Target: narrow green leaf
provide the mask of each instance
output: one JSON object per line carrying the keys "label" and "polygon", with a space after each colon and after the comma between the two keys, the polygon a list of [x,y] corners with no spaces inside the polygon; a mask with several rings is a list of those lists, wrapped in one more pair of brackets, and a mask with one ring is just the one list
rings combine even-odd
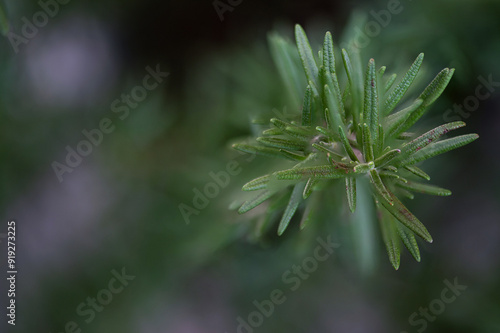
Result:
{"label": "narrow green leaf", "polygon": [[402,124],[407,120],[410,115],[422,105],[423,100],[417,99],[408,107],[388,116],[386,120],[386,125],[387,129],[386,133],[389,138],[393,137],[397,134],[400,133],[399,129]]}
{"label": "narrow green leaf", "polygon": [[357,174],[361,174],[366,173],[370,171],[375,168],[375,165],[373,161],[371,161],[367,163],[363,163],[357,164],[354,168],[354,172]]}
{"label": "narrow green leaf", "polygon": [[366,72],[364,103],[363,122],[368,124],[373,143],[378,143],[379,119],[379,108],[376,71],[375,62],[373,58],[369,62]]}
{"label": "narrow green leaf", "polygon": [[400,263],[400,258],[401,246],[397,231],[397,224],[394,220],[392,215],[388,213],[385,209],[378,210],[381,217],[379,220],[380,228],[381,226],[382,235],[388,255],[390,261],[393,267],[398,270]]}
{"label": "narrow green leaf", "polygon": [[431,236],[425,227],[393,194],[389,192],[392,199],[393,205],[389,204],[389,202],[379,195],[380,201],[385,208],[405,226],[419,236],[431,244],[433,240]]}
{"label": "narrow green leaf", "polygon": [[413,82],[417,75],[423,61],[424,55],[425,54],[421,53],[419,55],[413,63],[410,68],[401,81],[389,95],[384,105],[384,114],[386,115],[390,113],[395,107],[399,102],[405,94]]}
{"label": "narrow green leaf", "polygon": [[378,131],[378,142],[377,140],[376,145],[374,148],[374,156],[379,156],[383,153],[385,140],[384,135],[384,129],[382,125],[383,124],[379,124]]}
{"label": "narrow green leaf", "polygon": [[356,178],[352,177],[346,177],[346,188],[347,198],[349,206],[351,212],[354,213],[356,206],[357,197],[356,192]]}
{"label": "narrow green leaf", "polygon": [[402,132],[406,131],[418,121],[428,108],[443,92],[447,86],[452,77],[454,73],[454,69],[445,68],[438,74],[430,84],[426,87],[422,93],[418,98],[424,101],[422,105],[410,115],[404,123],[399,130]]}
{"label": "narrow green leaf", "polygon": [[302,230],[308,225],[310,221],[314,219],[317,213],[317,208],[319,204],[318,196],[313,196],[309,201],[306,207],[300,223],[300,230]]}
{"label": "narrow green leaf", "polygon": [[352,161],[354,161],[359,162],[359,160],[350,144],[348,139],[342,126],[339,126],[338,128],[341,141],[346,152],[348,154]]}
{"label": "narrow green leaf", "polygon": [[377,171],[377,170],[372,169],[371,171],[370,169],[370,180],[376,191],[376,192],[384,198],[388,204],[393,205],[393,201],[389,191],[387,189],[379,175]]}
{"label": "narrow green leaf", "polygon": [[271,179],[271,175],[266,175],[257,178],[243,185],[242,190],[245,191],[253,191],[262,189],[266,189],[268,184]]}
{"label": "narrow green leaf", "polygon": [[387,93],[391,88],[395,82],[396,78],[397,78],[397,74],[392,74],[388,79],[384,88],[385,93]]}
{"label": "narrow green leaf", "polygon": [[328,85],[325,85],[324,88],[325,103],[327,111],[325,111],[326,116],[328,125],[330,129],[335,129],[340,126],[345,127],[345,125],[343,122],[340,110],[344,108],[341,104],[341,97],[336,94],[332,92]]}
{"label": "narrow green leaf", "polygon": [[306,183],[302,182],[295,185],[293,190],[288,204],[283,215],[278,228],[278,235],[281,236],[288,226],[291,219],[295,213],[299,205],[302,201],[302,193]]}
{"label": "narrow green leaf", "polygon": [[284,149],[280,149],[280,151],[283,155],[285,157],[293,161],[302,161],[306,160],[307,157],[301,154],[293,152],[288,151]]}
{"label": "narrow green leaf", "polygon": [[335,179],[345,177],[349,175],[354,173],[352,169],[348,169],[336,168],[331,165],[320,165],[322,166],[317,166],[298,168],[291,169],[275,172],[274,175],[280,180],[299,180],[303,178],[309,178],[313,177],[317,179]]}
{"label": "narrow green leaf", "polygon": [[408,181],[407,183],[397,183],[395,184],[404,189],[419,193],[440,196],[448,196],[452,194],[450,190],[449,190],[432,185],[425,184],[416,182],[412,182]]}
{"label": "narrow green leaf", "polygon": [[309,84],[306,89],[306,90],[303,103],[302,118],[302,125],[305,126],[311,126],[312,122],[312,90]]}
{"label": "narrow green leaf", "polygon": [[233,148],[239,151],[263,156],[272,157],[278,157],[282,158],[284,157],[280,150],[278,149],[267,147],[260,146],[256,146],[245,144],[233,144]]}
{"label": "narrow green leaf", "polygon": [[320,181],[315,178],[309,178],[305,186],[303,193],[303,199],[307,199],[312,193],[314,189],[314,186]]}
{"label": "narrow green leaf", "polygon": [[419,262],[421,261],[420,251],[419,250],[417,242],[414,235],[412,231],[409,230],[404,226],[398,223],[396,224],[397,228],[397,231],[405,246],[411,254],[416,261]]}
{"label": "narrow green leaf", "polygon": [[371,136],[371,135],[368,124],[364,123],[362,128],[363,132],[363,148],[365,160],[369,162],[373,161],[374,157],[373,150],[373,142]]}
{"label": "narrow green leaf", "polygon": [[315,129],[321,134],[322,134],[327,137],[331,137],[333,134],[334,133],[330,130],[321,126],[317,126]]}
{"label": "narrow green leaf", "polygon": [[352,98],[352,107],[351,114],[353,118],[354,122],[356,126],[360,123],[360,119],[362,111],[362,104],[358,101],[362,101],[363,97],[363,80],[359,58],[359,54],[353,54],[353,57],[350,56],[348,52],[344,49],[342,49],[342,56],[344,64],[350,87]]}
{"label": "narrow green leaf", "polygon": [[258,137],[256,140],[260,143],[270,147],[277,148],[285,149],[295,151],[301,150],[305,148],[305,145],[301,142],[293,141],[285,139],[273,137]]}
{"label": "narrow green leaf", "polygon": [[319,144],[312,144],[312,148],[313,147],[318,150],[334,156],[338,158],[342,158],[344,156],[332,150],[331,143],[328,147],[327,145],[329,144],[322,142],[317,143]]}
{"label": "narrow green leaf", "polygon": [[449,151],[463,146],[476,140],[479,136],[476,134],[468,134],[444,140],[434,143],[412,155],[409,158],[402,162],[402,165],[412,165],[430,158],[435,156]]}
{"label": "narrow green leaf", "polygon": [[411,200],[415,199],[414,198],[414,194],[404,189],[398,187],[398,188],[393,189],[395,190],[395,194],[404,196],[405,197]]}
{"label": "narrow green leaf", "polygon": [[296,41],[300,57],[303,65],[307,80],[313,82],[316,87],[318,86],[318,67],[311,47],[305,32],[301,26],[298,23],[295,27],[295,33]]}
{"label": "narrow green leaf", "polygon": [[374,162],[376,167],[379,168],[380,168],[388,164],[389,163],[401,153],[401,150],[397,149],[394,149],[389,151],[375,160]]}
{"label": "narrow green leaf", "polygon": [[303,93],[304,85],[303,75],[300,70],[300,65],[301,61],[299,57],[295,46],[278,35],[274,33],[268,36],[268,39],[270,47],[271,55],[283,81],[288,90],[290,96],[297,107],[300,105],[300,101],[299,96]]}
{"label": "narrow green leaf", "polygon": [[410,172],[426,180],[430,180],[431,179],[429,175],[419,168],[415,166],[405,166],[404,168]]}
{"label": "narrow green leaf", "polygon": [[[386,66],[381,66],[383,67],[380,67],[378,72],[377,72],[379,76],[379,79],[381,79],[383,76],[386,70]],[[381,82],[380,80],[378,81]]]}
{"label": "narrow green leaf", "polygon": [[404,145],[401,150],[400,160],[405,160],[409,156],[419,151],[429,145],[433,142],[438,139],[443,135],[451,131],[465,126],[465,123],[461,121],[457,121],[439,126],[425,133]]}
{"label": "narrow green leaf", "polygon": [[323,67],[326,69],[327,73],[335,73],[335,59],[333,41],[331,33],[328,31],[325,35],[324,43],[323,48]]}
{"label": "narrow green leaf", "polygon": [[263,135],[272,136],[277,135],[281,135],[284,133],[278,128],[274,127],[263,131],[262,133]]}
{"label": "narrow green leaf", "polygon": [[245,213],[261,204],[268,199],[274,194],[274,192],[266,190],[261,193],[252,199],[244,202],[243,205],[239,208],[238,213],[241,214]]}

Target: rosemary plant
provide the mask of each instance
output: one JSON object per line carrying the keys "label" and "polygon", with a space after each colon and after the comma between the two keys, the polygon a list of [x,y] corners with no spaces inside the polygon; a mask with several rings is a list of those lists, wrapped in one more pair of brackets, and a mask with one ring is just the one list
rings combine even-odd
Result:
{"label": "rosemary plant", "polygon": [[[298,115],[296,121],[274,118],[260,136],[234,145],[235,149],[251,154],[288,159],[295,163],[290,169],[272,171],[243,185],[243,191],[258,191],[255,197],[244,202],[239,209],[239,213],[245,213],[279,193],[287,192],[288,204],[275,208],[284,210],[277,229],[278,235],[282,235],[300,206],[304,206],[301,229],[309,222],[312,210],[307,200],[313,192],[324,190],[335,182],[345,182],[347,201],[351,212],[355,212],[357,183],[364,178],[368,179],[386,249],[391,263],[395,269],[399,269],[401,242],[416,260],[421,261],[415,234],[430,243],[433,239],[425,226],[410,212],[400,200],[401,195],[413,199],[412,192],[443,196],[451,195],[451,191],[425,183],[431,176],[415,165],[432,157],[465,145],[477,139],[478,134],[468,134],[440,140],[442,136],[450,131],[463,127],[465,123],[460,121],[444,124],[420,135],[409,132],[412,127],[424,114],[442,93],[452,77],[454,70],[446,68],[439,72],[415,100],[406,102],[406,108],[398,107],[418,74],[424,55],[420,54],[399,81],[396,74],[387,75],[385,66],[377,68],[374,59],[370,59],[365,70],[356,49],[341,50],[343,69],[347,77],[341,85],[337,69],[332,36],[328,31],[325,36],[323,47],[318,57],[314,55],[305,32],[299,24],[295,26],[296,43],[307,83],[303,99],[302,113]],[[277,35],[269,39],[273,56],[280,72],[292,91],[304,80],[304,76],[292,60],[296,51],[290,44]],[[273,210],[267,210],[267,214],[274,214]]]}

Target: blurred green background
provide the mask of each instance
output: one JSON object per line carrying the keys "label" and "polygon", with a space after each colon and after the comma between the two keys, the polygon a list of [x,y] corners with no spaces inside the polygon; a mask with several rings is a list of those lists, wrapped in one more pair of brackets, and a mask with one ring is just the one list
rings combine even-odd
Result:
{"label": "blurred green background", "polygon": [[[495,0],[373,1],[221,1],[232,9],[224,11],[222,22],[212,1],[49,1],[33,2],[4,0],[11,34],[0,39],[0,156],[1,160],[0,233],[7,233],[7,221],[17,221],[17,259],[16,326],[10,326],[2,310],[1,332],[206,332],[500,332],[500,148],[500,83],[500,4]],[[334,212],[331,225],[299,232],[296,223],[283,237],[257,241],[253,236],[254,216],[240,216],[228,207],[244,183],[261,173],[267,160],[254,159],[229,149],[231,140],[251,134],[251,119],[299,112],[273,64],[267,44],[267,33],[275,29],[291,39],[294,23],[302,23],[317,50],[326,30],[331,30],[337,44],[349,37],[348,31],[363,31],[363,62],[372,56],[390,72],[407,67],[419,52],[426,52],[422,85],[443,67],[457,68],[451,84],[420,125],[424,128],[454,120],[465,120],[468,125],[466,131],[480,134],[479,141],[428,162],[424,168],[438,185],[453,190],[453,196],[446,198],[417,197],[407,205],[426,225],[435,240],[433,244],[421,243],[422,263],[417,263],[405,252],[399,272],[390,267],[377,226],[364,225],[372,238],[357,244],[344,235],[360,231],[345,221],[345,198],[333,198],[323,213]],[[313,255],[318,236],[332,239],[341,246],[293,291],[282,275]],[[191,205],[196,192],[214,180],[209,175],[226,169],[229,162],[237,160],[240,172],[186,222],[179,209],[180,204]],[[85,131],[98,129],[104,119],[109,119],[109,133],[95,136],[97,144],[58,179],[53,162],[64,164],[69,149],[84,149]],[[484,80],[494,81],[488,96],[461,114],[453,112],[453,105],[469,103]],[[275,289],[283,290],[285,299],[269,316],[253,314]],[[450,303],[442,302],[442,293],[455,280],[468,287]],[[165,73],[154,89],[143,89],[145,76],[157,69]],[[0,237],[2,272],[6,272],[7,243]],[[3,310],[7,305],[7,281],[1,278],[0,287]],[[125,272],[130,277],[120,289],[115,276]],[[260,324],[244,329],[238,318]],[[418,311],[431,305],[429,320]],[[398,13],[384,16],[397,2]],[[141,98],[130,102],[130,94]]]}

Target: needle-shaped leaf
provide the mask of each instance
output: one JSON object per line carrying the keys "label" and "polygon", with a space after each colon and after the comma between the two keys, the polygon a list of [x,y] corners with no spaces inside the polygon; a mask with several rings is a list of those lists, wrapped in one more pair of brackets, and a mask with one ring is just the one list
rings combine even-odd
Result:
{"label": "needle-shaped leaf", "polygon": [[307,157],[304,155],[300,153],[291,152],[287,150],[283,149],[280,149],[280,151],[284,157],[285,157],[293,161],[304,161]]}
{"label": "needle-shaped leaf", "polygon": [[400,160],[404,160],[409,156],[419,151],[432,143],[443,135],[451,131],[465,126],[465,122],[458,121],[439,126],[425,133],[406,144],[402,147],[401,152]]}
{"label": "needle-shaped leaf", "polygon": [[343,156],[336,152],[332,150],[332,145],[327,143],[321,142],[317,143],[319,144],[312,144],[312,148],[313,147],[318,150],[323,152],[334,156],[340,158],[344,157]]}
{"label": "needle-shaped leaf", "polygon": [[416,182],[412,182],[408,181],[407,183],[395,183],[399,186],[404,189],[419,193],[440,196],[448,196],[452,194],[451,191],[437,186],[420,183]]}
{"label": "needle-shaped leaf", "polygon": [[347,198],[349,206],[351,212],[354,213],[354,212],[356,208],[357,195],[356,190],[356,178],[352,177],[346,177],[345,181],[346,183],[346,188]]}
{"label": "needle-shaped leaf", "polygon": [[463,146],[476,140],[479,136],[476,134],[468,134],[444,140],[434,143],[412,155],[409,158],[402,162],[402,165],[412,165],[430,158],[435,156],[449,151]]}
{"label": "needle-shaped leaf", "polygon": [[306,183],[303,193],[303,198],[306,199],[311,195],[313,191],[315,186],[319,181],[318,179],[314,178],[309,178],[307,182]]}
{"label": "needle-shaped leaf", "polygon": [[362,128],[363,132],[363,149],[365,160],[369,162],[369,161],[373,161],[374,157],[373,148],[373,142],[371,136],[371,135],[368,124],[364,123]]}
{"label": "needle-shaped leaf", "polygon": [[304,167],[300,168],[296,168],[275,172],[274,175],[280,180],[299,180],[303,178],[310,178],[312,177],[318,179],[335,179],[345,177],[349,175],[354,173],[352,169],[335,168],[333,165],[322,165],[320,166]]}
{"label": "needle-shaped leaf", "polygon": [[275,148],[265,147],[261,146],[257,146],[246,144],[234,144],[232,147],[237,150],[240,151],[253,154],[270,157],[277,157],[282,158],[284,157],[280,150]]}
{"label": "needle-shaped leaf", "polygon": [[372,169],[371,171],[370,169],[370,178],[371,182],[377,193],[383,197],[386,201],[388,203],[393,206],[393,201],[390,192],[388,191],[381,178],[377,171],[377,170]]}
{"label": "needle-shaped leaf", "polygon": [[273,60],[277,67],[281,77],[289,92],[290,96],[297,107],[300,105],[300,100],[299,96],[303,93],[304,82],[302,73],[300,67],[301,60],[298,57],[296,49],[293,44],[285,40],[281,37],[274,33],[269,35],[268,42],[269,40],[270,49]]}
{"label": "needle-shaped leaf", "polygon": [[386,165],[392,161],[401,153],[401,150],[397,149],[394,149],[389,151],[375,160],[374,162],[376,167],[378,168],[382,167]]}
{"label": "needle-shaped leaf", "polygon": [[329,74],[330,73],[335,73],[336,69],[335,68],[335,59],[333,41],[330,31],[326,32],[323,47],[323,66]]}
{"label": "needle-shaped leaf", "polygon": [[352,107],[351,114],[356,125],[360,123],[360,118],[363,106],[361,102],[363,97],[363,78],[362,71],[359,59],[359,54],[354,51],[351,56],[346,49],[342,49],[342,56],[344,64],[350,87],[350,91],[352,96]]}
{"label": "needle-shaped leaf", "polygon": [[283,215],[278,228],[278,235],[281,236],[288,226],[291,219],[294,215],[298,207],[302,201],[302,193],[306,183],[302,182],[295,185],[293,190],[288,204]]}
{"label": "needle-shaped leaf", "polygon": [[348,154],[352,161],[356,161],[359,162],[359,160],[350,144],[348,139],[342,126],[339,126],[338,128],[341,141],[346,152]]}
{"label": "needle-shaped leaf", "polygon": [[410,172],[426,180],[430,180],[431,179],[430,176],[421,169],[417,167],[412,165],[410,166],[406,165],[408,166],[403,167]]}
{"label": "needle-shaped leaf", "polygon": [[270,147],[285,149],[295,151],[301,150],[305,147],[304,143],[280,138],[272,137],[258,137],[257,140],[260,143]]}
{"label": "needle-shaped leaf", "polygon": [[387,80],[386,85],[385,83],[384,90],[386,94],[392,87],[395,82],[396,78],[397,78],[397,74],[392,74]]}
{"label": "needle-shaped leaf", "polygon": [[396,224],[398,233],[405,246],[417,262],[420,262],[421,258],[420,253],[417,242],[413,233],[413,232],[401,224],[397,223]]}
{"label": "needle-shaped leaf", "polygon": [[422,93],[418,98],[424,101],[422,105],[411,114],[400,128],[399,131],[402,132],[406,131],[418,121],[432,103],[442,94],[452,77],[454,73],[454,69],[445,68],[439,73],[437,75],[430,84],[426,87]]}
{"label": "needle-shaped leaf", "polygon": [[343,107],[341,104],[341,97],[335,93],[330,89],[328,85],[325,85],[324,88],[325,104],[328,111],[325,111],[326,116],[328,125],[330,129],[335,129],[342,125],[343,129],[345,126],[343,122],[341,114],[341,110]]}
{"label": "needle-shaped leaf", "polygon": [[305,126],[311,126],[312,122],[312,90],[310,86],[308,85],[306,89],[306,90],[303,103],[302,116],[302,125]]}
{"label": "needle-shaped leaf", "polygon": [[299,53],[306,76],[308,81],[310,81],[314,83],[317,88],[318,84],[318,67],[311,47],[308,39],[305,32],[301,26],[298,23],[295,27],[295,36],[298,49]]}
{"label": "needle-shaped leaf", "polygon": [[393,216],[384,209],[380,209],[379,214],[381,217],[379,220],[380,228],[381,226],[382,235],[388,255],[390,261],[393,267],[398,270],[400,263],[401,242],[398,236],[397,227],[397,222],[395,222]]}
{"label": "needle-shaped leaf", "polygon": [[373,143],[378,143],[379,119],[379,104],[378,100],[377,79],[375,63],[373,58],[369,61],[366,72],[365,90],[364,101],[363,122],[368,124]]}
{"label": "needle-shaped leaf", "polygon": [[263,135],[272,136],[277,135],[281,135],[284,133],[278,128],[274,127],[263,131],[262,133]]}
{"label": "needle-shaped leaf", "polygon": [[392,205],[380,195],[376,194],[379,198],[380,203],[397,219],[405,226],[419,236],[431,244],[433,240],[431,236],[425,227],[405,206],[400,202],[396,196],[389,192],[391,196],[393,204]]}
{"label": "needle-shaped leaf", "polygon": [[413,112],[419,108],[422,104],[424,100],[417,99],[408,107],[386,117],[387,137],[393,137],[399,133],[399,129]]}
{"label": "needle-shaped leaf", "polygon": [[262,189],[266,189],[268,184],[271,179],[271,175],[266,175],[257,178],[243,185],[242,190],[245,191],[253,191]]}
{"label": "needle-shaped leaf", "polygon": [[417,75],[423,61],[424,56],[421,52],[401,81],[394,89],[389,95],[384,105],[384,114],[386,115],[390,113],[395,107],[403,97],[413,82]]}
{"label": "needle-shaped leaf", "polygon": [[274,192],[266,190],[261,193],[252,199],[244,202],[243,205],[239,208],[238,213],[241,214],[245,213],[261,204],[268,199],[274,194]]}

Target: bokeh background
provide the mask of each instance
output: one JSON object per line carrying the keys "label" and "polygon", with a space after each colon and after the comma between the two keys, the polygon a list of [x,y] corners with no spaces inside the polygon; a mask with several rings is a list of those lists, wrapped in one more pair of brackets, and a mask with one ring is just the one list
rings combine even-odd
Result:
{"label": "bokeh background", "polygon": [[[284,290],[286,299],[254,332],[418,332],[500,332],[500,146],[499,86],[471,112],[455,116],[467,122],[467,130],[481,135],[474,143],[428,162],[425,169],[436,183],[453,191],[453,197],[442,198],[418,196],[407,205],[426,224],[434,239],[434,244],[421,244],[422,262],[417,264],[405,251],[400,270],[395,272],[387,258],[376,224],[367,242],[354,243],[343,236],[356,229],[344,221],[342,213],[331,217],[333,224],[322,229],[324,233],[298,232],[297,223],[282,237],[259,241],[252,236],[252,215],[242,217],[227,207],[245,182],[258,175],[266,160],[251,160],[229,149],[231,140],[251,134],[250,121],[255,117],[271,118],[278,112],[296,113],[270,56],[266,35],[274,29],[291,38],[295,22],[303,25],[317,50],[326,29],[332,31],[336,43],[346,38],[348,27],[362,29],[393,1],[221,1],[236,4],[220,18],[212,0],[156,1],[65,1],[37,32],[22,27],[48,2],[3,0],[11,31],[22,37],[23,28],[30,36],[13,47],[12,38],[0,38],[0,233],[7,233],[7,221],[17,221],[17,306],[16,327],[8,326],[2,309],[0,332],[167,332],[184,333],[239,332],[237,317],[247,318],[256,308],[253,302],[266,300],[274,289]],[[392,16],[363,50],[364,61],[371,57],[394,71],[407,67],[420,51],[426,54],[421,85],[444,67],[456,67],[456,74],[445,93],[420,125],[424,128],[447,121],[445,112],[476,93],[482,77],[500,83],[500,1],[491,0],[400,1],[401,12]],[[187,223],[178,209],[180,204],[192,205],[194,191],[212,181],[208,173],[224,170],[230,161],[238,161],[242,171]],[[81,131],[96,129],[103,118],[110,118],[115,128],[70,172],[64,173],[61,183],[53,170],[53,161],[64,163],[68,145],[74,149],[84,137]],[[330,236],[341,246],[292,292],[281,275],[313,253],[316,237]],[[114,112],[113,102],[142,84],[148,66],[170,74],[126,115]],[[408,318],[440,297],[446,283],[455,279],[468,288],[433,319],[413,327]],[[83,316],[76,309],[89,298],[104,297],[115,271],[135,277],[106,304]],[[6,279],[0,279],[1,309],[7,307]],[[6,271],[6,239],[0,239],[2,273]]]}

